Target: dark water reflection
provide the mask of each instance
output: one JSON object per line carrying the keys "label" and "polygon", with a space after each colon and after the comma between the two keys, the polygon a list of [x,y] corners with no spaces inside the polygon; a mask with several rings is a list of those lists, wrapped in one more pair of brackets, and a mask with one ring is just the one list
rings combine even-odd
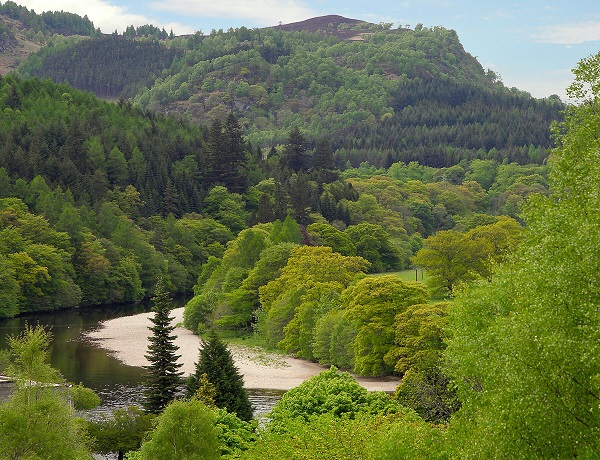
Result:
{"label": "dark water reflection", "polygon": [[[102,401],[101,406],[88,415],[95,417],[107,413],[117,408],[141,403],[144,378],[144,368],[124,365],[105,350],[96,346],[84,337],[85,333],[98,327],[100,322],[105,320],[149,311],[151,306],[149,302],[142,302],[138,304],[97,308],[85,308],[23,315],[16,318],[0,320],[0,349],[8,348],[8,336],[18,334],[24,329],[26,324],[33,325],[41,324],[51,329],[53,338],[50,348],[50,362],[53,367],[59,370],[67,381],[73,383],[81,383],[97,392]],[[252,390],[248,393],[258,415],[268,412],[281,396],[282,392],[266,390]],[[184,306],[186,298],[174,299],[173,308]]]}

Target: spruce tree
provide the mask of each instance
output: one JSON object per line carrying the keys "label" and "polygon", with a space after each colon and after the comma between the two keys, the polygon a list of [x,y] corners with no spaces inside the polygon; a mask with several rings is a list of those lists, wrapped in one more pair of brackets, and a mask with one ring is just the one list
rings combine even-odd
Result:
{"label": "spruce tree", "polygon": [[148,328],[152,331],[152,335],[149,339],[148,353],[146,357],[151,364],[143,367],[149,370],[148,380],[146,384],[143,406],[149,412],[157,413],[163,410],[169,402],[173,400],[180,386],[182,373],[178,370],[182,364],[176,362],[180,356],[175,354],[178,348],[173,342],[176,337],[171,334],[175,327],[170,324],[174,318],[169,316],[171,305],[171,299],[161,276],[156,283],[155,295],[152,299],[154,303],[153,310],[155,314],[151,320],[154,325]]}
{"label": "spruce tree", "polygon": [[306,139],[298,127],[293,127],[291,130],[286,142],[281,160],[283,166],[294,172],[305,171],[308,169],[308,158],[306,150]]}
{"label": "spruce tree", "polygon": [[253,417],[252,406],[243,385],[243,378],[234,364],[232,356],[225,344],[213,330],[203,343],[196,368],[195,373],[188,378],[186,386],[188,396],[193,397],[200,385],[204,373],[207,379],[214,387],[216,391],[214,398],[215,405],[237,415],[241,419],[248,422]]}

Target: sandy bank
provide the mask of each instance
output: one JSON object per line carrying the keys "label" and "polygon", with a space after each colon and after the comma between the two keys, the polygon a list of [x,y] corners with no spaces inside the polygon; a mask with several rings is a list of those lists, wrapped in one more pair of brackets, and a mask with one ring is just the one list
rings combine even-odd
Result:
{"label": "sandy bank", "polygon": [[[305,360],[268,353],[260,349],[235,346],[230,347],[235,363],[243,376],[246,388],[288,390],[326,369],[326,367]],[[98,330],[90,331],[87,335],[95,344],[112,352],[116,358],[127,365],[141,367],[148,363],[144,356],[147,352],[147,340],[150,333],[148,327],[152,325],[150,318],[154,313],[144,313],[115,319],[103,322]],[[178,327],[174,332],[181,357],[179,361],[183,364],[182,369],[186,375],[193,372],[199,355],[199,338],[186,329]],[[394,391],[398,383],[397,379],[377,379],[357,378],[360,384],[369,390]],[[172,310],[171,315],[175,316],[174,324],[183,322],[183,307]]]}

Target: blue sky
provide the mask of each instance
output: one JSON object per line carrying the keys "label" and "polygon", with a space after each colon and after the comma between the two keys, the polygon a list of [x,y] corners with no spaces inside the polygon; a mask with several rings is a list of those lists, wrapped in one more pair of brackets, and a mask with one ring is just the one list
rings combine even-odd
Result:
{"label": "blue sky", "polygon": [[566,101],[565,89],[572,79],[571,71],[581,59],[600,51],[600,2],[596,0],[573,0],[569,1],[537,0],[506,1],[468,0],[461,1],[441,0],[355,1],[295,0],[20,0],[14,1],[38,12],[62,10],[88,16],[103,32],[122,31],[129,25],[153,24],[179,35],[200,30],[207,33],[214,29],[227,29],[231,27],[262,27],[303,20],[311,17],[332,14],[374,22],[391,22],[398,25],[414,27],[418,22],[428,27],[439,26],[456,30],[460,40],[467,52],[477,57],[483,67],[491,69],[500,75],[505,85],[527,91],[539,98],[557,94]]}

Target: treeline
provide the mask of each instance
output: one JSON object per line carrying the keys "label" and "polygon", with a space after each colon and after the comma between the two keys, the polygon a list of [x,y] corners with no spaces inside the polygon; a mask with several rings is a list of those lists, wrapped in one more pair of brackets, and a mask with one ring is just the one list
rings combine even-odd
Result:
{"label": "treeline", "polygon": [[140,88],[151,86],[156,78],[165,68],[169,68],[174,59],[182,54],[181,50],[169,47],[155,39],[132,39],[139,35],[154,37],[154,30],[140,27],[132,32],[127,31],[121,36],[113,34],[80,41],[74,44],[68,42],[50,47],[44,47],[37,56],[32,57],[21,66],[20,72],[25,75],[51,79],[57,83],[67,83],[76,88],[85,91],[90,91],[102,98],[133,98]]}
{"label": "treeline", "polygon": [[99,30],[95,29],[93,22],[88,19],[87,15],[83,17],[76,14],[63,11],[45,11],[39,14],[34,11],[9,0],[0,5],[0,13],[10,18],[21,22],[25,28],[48,35],[58,34],[67,36],[74,35],[91,36],[99,34]]}
{"label": "treeline", "polygon": [[175,38],[172,30],[168,34],[165,29],[159,29],[158,27],[148,24],[140,26],[136,27],[132,25],[128,26],[124,32],[123,30],[122,36],[126,38],[149,37],[160,40],[165,40],[168,38]]}

